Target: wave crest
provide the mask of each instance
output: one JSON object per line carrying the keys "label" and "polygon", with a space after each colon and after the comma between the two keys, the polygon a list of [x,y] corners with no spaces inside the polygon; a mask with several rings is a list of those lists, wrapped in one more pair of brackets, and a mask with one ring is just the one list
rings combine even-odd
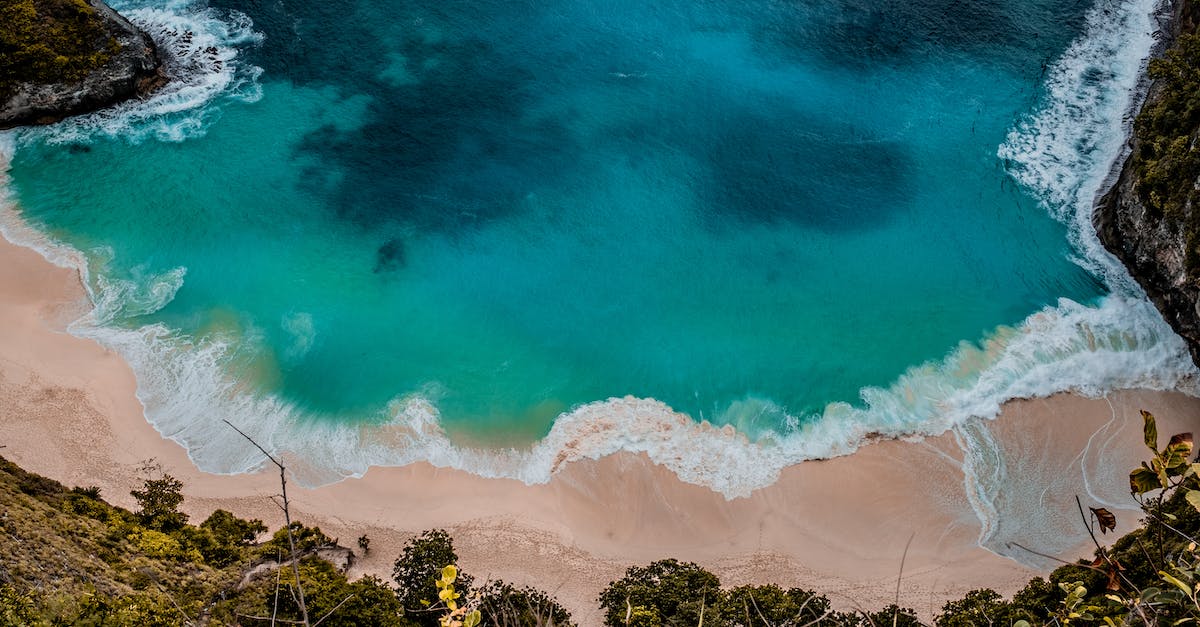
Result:
{"label": "wave crest", "polygon": [[144,7],[141,3],[117,2],[109,3],[154,40],[159,51],[168,83],[143,100],[131,100],[114,107],[72,118],[70,122],[22,130],[22,140],[53,143],[84,143],[94,136],[120,138],[135,144],[146,140],[179,141],[202,135],[217,115],[217,109],[208,105],[220,98],[252,102],[262,97],[259,79],[263,69],[241,61],[242,48],[262,42],[262,35],[254,31],[250,17],[235,11],[222,11],[208,7],[204,0],[169,0],[164,6]]}
{"label": "wave crest", "polygon": [[[492,477],[510,477],[530,483],[546,482],[563,464],[624,451],[644,453],[688,482],[702,484],[733,499],[774,482],[783,468],[804,460],[850,453],[868,439],[942,433],[973,417],[993,418],[1007,399],[1044,396],[1069,390],[1095,396],[1117,388],[1181,389],[1198,394],[1196,373],[1182,340],[1174,335],[1117,262],[1103,251],[1090,228],[1091,205],[1123,143],[1140,73],[1154,40],[1149,17],[1157,5],[1151,0],[1127,3],[1105,0],[1089,15],[1087,31],[1050,70],[1042,106],[1015,127],[999,153],[1016,179],[1041,198],[1048,211],[1068,224],[1082,264],[1104,277],[1115,291],[1093,308],[1065,299],[1036,313],[1015,327],[1002,327],[981,343],[963,343],[944,360],[913,367],[889,387],[863,389],[861,405],[831,404],[819,415],[789,417],[788,428],[764,433],[754,441],[735,429],[698,422],[653,399],[619,398],[584,404],[559,417],[546,437],[524,450],[477,450],[454,445],[441,428],[436,406],[418,394],[401,395],[371,422],[358,417],[315,417],[276,397],[254,394],[227,373],[238,348],[230,337],[195,341],[158,324],[129,330],[109,324],[117,318],[161,308],[182,285],[184,269],[128,283],[91,281],[96,312],[71,326],[72,333],[97,340],[120,353],[137,374],[138,395],[152,424],[165,436],[185,446],[200,469],[218,473],[246,472],[261,467],[262,457],[221,421],[231,420],[267,449],[286,457],[301,482],[314,485],[363,474],[371,466],[401,465],[421,461]],[[203,126],[208,112],[194,109],[223,93],[253,98],[256,72],[235,63],[237,42],[255,41],[249,22],[204,26],[232,55],[219,73],[209,73],[201,66],[176,65],[178,72],[198,71],[198,78],[178,81],[179,90],[129,107],[46,130],[48,141],[72,141],[73,134],[106,133],[176,140]],[[84,256],[24,226],[13,204],[0,207],[0,229],[10,240],[40,249],[49,259],[89,275]],[[1004,477],[1004,468],[965,465],[974,506],[988,535],[990,487]],[[164,10],[131,10],[141,25],[159,23],[159,32],[183,32],[174,19],[222,21],[208,8],[182,17]],[[718,421],[741,424],[741,417],[780,410],[764,399],[746,398]],[[4,148],[0,145],[0,172],[7,172]],[[1120,60],[1133,51],[1137,61]]]}

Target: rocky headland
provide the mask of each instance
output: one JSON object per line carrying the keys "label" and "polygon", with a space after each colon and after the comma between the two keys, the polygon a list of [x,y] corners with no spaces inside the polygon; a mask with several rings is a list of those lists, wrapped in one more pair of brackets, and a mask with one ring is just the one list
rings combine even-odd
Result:
{"label": "rocky headland", "polygon": [[1195,97],[1200,86],[1200,37],[1197,33],[1200,4],[1192,0],[1176,0],[1158,57],[1151,63],[1146,98],[1133,126],[1128,155],[1120,166],[1113,186],[1097,203],[1092,219],[1103,245],[1123,262],[1173,329],[1188,342],[1193,361],[1200,365],[1200,212],[1196,207],[1200,184],[1200,104]]}
{"label": "rocky headland", "polygon": [[53,123],[67,117],[96,111],[133,98],[144,97],[166,82],[159,53],[151,38],[100,0],[12,0],[0,6],[0,129],[24,125]]}

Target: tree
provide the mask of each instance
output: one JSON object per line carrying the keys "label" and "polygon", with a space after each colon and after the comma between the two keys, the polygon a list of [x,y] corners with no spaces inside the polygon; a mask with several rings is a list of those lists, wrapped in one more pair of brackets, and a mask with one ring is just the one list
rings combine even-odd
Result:
{"label": "tree", "polygon": [[[182,527],[187,523],[188,517],[177,509],[185,501],[182,493],[183,483],[169,474],[163,474],[157,478],[145,478],[141,491],[134,489],[130,493],[137,502],[139,507],[137,515],[143,524],[150,528],[162,531],[173,531]],[[157,474],[159,467],[155,464],[149,463],[143,466],[143,471]]]}
{"label": "tree", "polygon": [[[453,548],[453,540],[445,530],[434,529],[425,531],[405,544],[399,558],[394,562],[393,579],[397,586],[396,595],[402,605],[418,624],[434,627],[438,624],[438,617],[426,610],[439,601],[437,583],[445,566],[457,565],[458,557]],[[456,585],[458,592],[464,596],[469,596],[472,578],[464,574],[460,576]]]}
{"label": "tree", "polygon": [[811,591],[795,588],[786,591],[774,584],[758,586],[743,586],[727,591],[713,609],[724,625],[732,627],[777,627],[785,625],[801,625],[822,621],[818,624],[829,624],[841,617],[830,609],[830,603],[828,599]]}
{"label": "tree", "polygon": [[[378,578],[368,576],[349,583],[346,576],[326,561],[313,557],[300,560],[299,573],[303,579],[308,613],[315,617],[324,617],[319,624],[323,627],[414,627],[413,623],[403,615],[403,608],[390,587]],[[298,604],[298,598],[286,593],[274,595],[273,580],[269,586],[261,582],[255,589],[251,605],[242,605],[238,611],[244,615],[271,616],[274,609],[278,609],[277,618],[289,621],[302,621],[302,613]],[[282,582],[285,588],[292,585],[291,573],[286,571]]]}
{"label": "tree", "polygon": [[544,592],[528,587],[518,589],[504,581],[491,581],[480,589],[479,608],[487,625],[495,627],[574,627],[570,613],[553,598]]}
{"label": "tree", "polygon": [[1015,621],[1012,605],[1004,601],[1000,594],[990,589],[979,589],[968,592],[962,599],[948,602],[943,605],[941,613],[935,618],[935,624],[939,627],[968,627],[994,625],[1008,626]]}
{"label": "tree", "polygon": [[627,615],[637,613],[640,617],[647,610],[655,617],[642,619],[665,626],[694,627],[719,624],[719,618],[713,608],[721,603],[720,581],[717,576],[693,563],[681,563],[673,558],[655,562],[645,567],[630,567],[623,578],[610,584],[601,594],[599,600],[605,615],[605,624],[611,627],[625,626]]}
{"label": "tree", "polygon": [[876,612],[863,615],[858,624],[867,627],[924,627],[923,623],[916,617],[914,610],[900,607],[896,604],[892,604]]}

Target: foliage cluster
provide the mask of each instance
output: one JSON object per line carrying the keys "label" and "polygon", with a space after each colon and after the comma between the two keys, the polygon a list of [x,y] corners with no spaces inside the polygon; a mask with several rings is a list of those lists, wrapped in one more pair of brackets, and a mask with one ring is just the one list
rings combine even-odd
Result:
{"label": "foliage cluster", "polygon": [[717,576],[695,564],[665,558],[646,566],[629,568],[623,578],[610,584],[601,594],[599,600],[605,624],[611,627],[772,627],[782,625],[822,625],[843,627],[894,624],[905,627],[921,624],[911,610],[894,606],[872,613],[854,613],[834,611],[828,598],[813,591],[796,588],[786,590],[776,585],[742,586],[724,590]]}
{"label": "foliage cluster", "polygon": [[[281,529],[260,543],[268,528],[259,520],[244,520],[219,509],[198,525],[191,525],[182,511],[182,483],[153,465],[143,466],[144,482],[131,493],[139,507],[134,513],[104,502],[97,488],[66,489],[61,483],[24,471],[0,456],[0,627],[38,625],[113,625],[256,624],[254,617],[274,617],[282,624],[302,620],[286,530]],[[337,545],[318,528],[292,522],[292,532],[299,558],[298,569],[310,617],[324,617],[322,627],[475,627],[483,623],[507,627],[571,626],[570,614],[546,593],[493,580],[475,590],[473,578],[454,567],[458,560],[450,535],[443,530],[429,530],[407,542],[394,565],[394,584],[371,576],[349,581],[344,573],[316,555],[317,550]]]}
{"label": "foliage cluster", "polygon": [[[1087,508],[1078,502],[1081,521],[1096,542],[1095,558],[1062,565],[1046,579],[1035,578],[1009,600],[992,590],[974,590],[957,600],[947,602],[933,621],[937,627],[1063,625],[1179,625],[1200,623],[1200,549],[1196,540],[1200,533],[1200,464],[1192,462],[1193,446],[1191,433],[1176,434],[1161,449],[1154,416],[1143,411],[1143,438],[1151,458],[1130,473],[1130,488],[1145,514],[1141,526],[1105,547],[1098,539],[1116,528],[1117,518],[1105,508]],[[612,583],[598,598],[608,627],[768,627],[814,625],[834,627],[874,627],[922,624],[911,611],[893,606],[877,611],[838,612],[832,609],[828,599],[813,591],[766,585],[722,589],[717,576],[696,565],[669,559],[628,569],[624,578]]]}
{"label": "foliage cluster", "polygon": [[105,64],[119,49],[118,41],[113,38],[96,12],[85,0],[1,0],[0,5],[0,97],[7,97],[18,83],[31,82],[43,84],[77,80]]}
{"label": "foliage cluster", "polygon": [[1162,58],[1151,60],[1148,73],[1157,82],[1159,91],[1154,98],[1149,99],[1136,119],[1134,128],[1139,148],[1134,160],[1135,188],[1141,200],[1150,210],[1167,219],[1183,231],[1187,247],[1186,264],[1190,276],[1200,269],[1200,219],[1194,208],[1200,171],[1200,151],[1197,146],[1200,130],[1200,34],[1186,33],[1181,35]]}
{"label": "foliage cluster", "polygon": [[[57,482],[25,472],[0,458],[0,595],[0,625],[124,625],[249,624],[272,617],[286,625],[303,622],[298,592],[302,583],[309,615],[330,626],[427,627],[543,627],[572,625],[571,615],[547,593],[494,580],[477,586],[473,577],[459,571],[452,537],[444,530],[429,530],[408,541],[394,562],[392,583],[369,576],[353,581],[316,553],[334,543],[321,529],[293,523],[291,531],[297,546],[297,570],[292,571],[286,529],[261,542],[266,526],[219,510],[194,527],[180,511],[182,484],[152,467],[141,488],[132,492],[140,507],[135,514],[104,502],[96,488],[67,489]],[[939,627],[982,625],[1174,625],[1200,622],[1200,550],[1195,539],[1200,532],[1200,464],[1193,462],[1192,434],[1176,434],[1161,447],[1154,416],[1143,412],[1143,437],[1150,459],[1130,473],[1130,490],[1143,506],[1142,526],[1107,546],[1098,539],[1116,528],[1117,518],[1105,509],[1078,507],[1082,522],[1096,541],[1095,558],[1061,566],[1046,579],[1036,578],[1009,600],[991,590],[976,590],[945,604],[933,622]],[[921,626],[913,611],[893,605],[879,610],[836,611],[828,598],[812,590],[765,585],[723,588],[718,576],[695,564],[669,559],[630,568],[597,599],[609,627],[768,627],[814,625],[836,627]]]}

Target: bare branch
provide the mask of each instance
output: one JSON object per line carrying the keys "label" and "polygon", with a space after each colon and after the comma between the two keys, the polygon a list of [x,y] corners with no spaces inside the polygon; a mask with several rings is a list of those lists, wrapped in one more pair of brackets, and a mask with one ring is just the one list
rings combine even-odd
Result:
{"label": "bare branch", "polygon": [[[274,593],[274,598],[272,610],[271,621],[272,626],[275,625],[278,608],[279,593],[281,577],[281,572],[282,568],[277,566],[275,570],[277,577]],[[277,548],[277,563],[282,563],[282,558],[281,553]]]}
{"label": "bare branch", "polygon": [[227,420],[222,420],[229,426],[246,439],[259,450],[273,463],[278,467],[280,476],[281,492],[279,496],[282,501],[281,508],[285,517],[285,527],[289,543],[291,564],[296,583],[295,591],[299,595],[297,601],[301,611],[303,625],[310,627],[310,623],[298,565],[297,555],[290,516],[290,509],[286,486],[286,469],[284,465],[250,437]]}
{"label": "bare branch", "polygon": [[313,627],[319,626],[323,621],[329,617],[335,612],[343,605],[356,595],[351,593],[333,608],[314,623]]}
{"label": "bare branch", "polygon": [[249,615],[237,613],[236,612],[235,617],[253,620],[271,621],[273,625],[276,621],[284,623],[300,625],[304,624],[302,621],[298,621],[286,619],[277,619],[273,617],[268,617]]}
{"label": "bare branch", "polygon": [[236,427],[228,419],[223,419],[224,422],[247,440],[262,453],[275,465],[281,469],[283,469],[283,465],[272,455],[268,452],[254,440],[244,432]]}

